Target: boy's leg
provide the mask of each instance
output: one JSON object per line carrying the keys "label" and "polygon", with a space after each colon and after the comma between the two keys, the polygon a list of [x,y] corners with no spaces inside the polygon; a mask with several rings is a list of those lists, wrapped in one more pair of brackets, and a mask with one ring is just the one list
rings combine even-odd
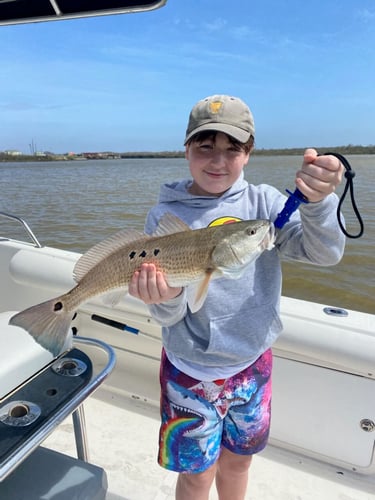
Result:
{"label": "boy's leg", "polygon": [[271,388],[272,354],[270,348],[252,365],[227,381],[225,385],[227,396],[233,402],[224,420],[224,424],[221,453],[217,463],[216,482],[220,500],[244,500],[246,493],[249,468],[254,454],[262,450],[266,445],[268,439],[270,424],[271,402]]}
{"label": "boy's leg", "polygon": [[248,472],[252,460],[252,456],[234,454],[223,447],[218,462],[202,473],[190,474],[184,473],[179,474],[176,487],[176,500],[208,500],[211,486],[215,477],[218,494],[220,500],[242,500],[245,498],[248,481]]}
{"label": "boy's leg", "polygon": [[220,500],[242,500],[245,498],[248,481],[248,474],[252,459],[252,455],[241,455],[235,454],[224,448],[223,448],[219,459],[217,463],[216,480],[216,485],[219,497]]}
{"label": "boy's leg", "polygon": [[208,500],[210,489],[216,474],[216,463],[203,472],[194,474],[184,473],[179,474],[176,487],[176,500]]}

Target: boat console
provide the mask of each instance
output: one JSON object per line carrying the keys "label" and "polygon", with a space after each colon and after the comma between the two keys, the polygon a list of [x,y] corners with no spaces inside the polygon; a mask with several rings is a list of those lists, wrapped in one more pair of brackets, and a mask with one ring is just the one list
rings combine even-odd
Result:
{"label": "boat console", "polygon": [[[83,407],[82,403],[104,381],[114,368],[115,358],[112,348],[99,340],[75,337],[73,348],[56,359],[39,345],[22,329],[7,325],[14,312],[2,312],[0,316],[0,350],[3,355],[0,367],[0,498],[4,500],[16,498],[13,486],[17,486],[17,491],[27,491],[27,498],[40,498],[41,488],[46,488],[46,469],[54,463],[53,469],[62,473],[60,488],[67,490],[67,499],[71,497],[69,491],[72,479],[76,493],[79,489],[79,484],[90,495],[81,498],[91,498],[99,500],[105,498],[106,484],[106,473],[100,468],[88,463],[88,448]],[[68,415],[72,415],[78,460],[39,446]],[[94,349],[101,352],[94,362],[90,352]],[[73,470],[74,479],[69,477]],[[39,464],[33,469],[33,462]]]}

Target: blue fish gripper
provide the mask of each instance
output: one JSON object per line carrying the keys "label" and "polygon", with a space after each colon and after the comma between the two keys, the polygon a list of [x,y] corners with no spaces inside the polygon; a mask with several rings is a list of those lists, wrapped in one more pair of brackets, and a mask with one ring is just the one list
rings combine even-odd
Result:
{"label": "blue fish gripper", "polygon": [[289,196],[282,210],[278,215],[275,221],[274,220],[274,225],[277,229],[281,229],[289,220],[291,215],[296,211],[301,203],[309,203],[308,199],[304,196],[300,190],[296,189],[293,193],[287,189],[286,191],[289,195]]}

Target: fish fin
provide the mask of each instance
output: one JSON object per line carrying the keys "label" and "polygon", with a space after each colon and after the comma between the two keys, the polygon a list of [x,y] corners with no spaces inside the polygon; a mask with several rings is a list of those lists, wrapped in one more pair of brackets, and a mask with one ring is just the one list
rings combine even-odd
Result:
{"label": "fish fin", "polygon": [[56,357],[72,346],[72,339],[69,328],[72,318],[71,313],[67,313],[62,309],[57,311],[54,306],[61,301],[57,298],[31,307],[20,312],[10,318],[9,324],[20,327],[27,331],[34,339],[38,343],[43,347],[49,351]]}
{"label": "fish fin", "polygon": [[124,229],[114,234],[90,248],[85,254],[83,254],[76,264],[73,271],[73,277],[76,282],[79,282],[87,273],[91,269],[106,257],[110,255],[130,242],[136,241],[143,242],[150,238],[149,236],[139,231],[131,229]]}
{"label": "fish fin", "polygon": [[173,214],[167,212],[162,216],[154,233],[153,232],[153,236],[163,236],[175,233],[186,231],[191,231],[192,229],[184,222],[179,218]]}
{"label": "fish fin", "polygon": [[102,295],[101,299],[102,299],[103,304],[110,307],[114,307],[123,299],[127,292],[127,288],[120,288],[122,289],[117,289],[113,291],[108,292]]}
{"label": "fish fin", "polygon": [[202,306],[207,296],[209,283],[213,274],[212,271],[206,271],[206,272],[202,280],[194,284],[189,285],[186,287],[187,295],[187,301],[190,309],[192,313],[197,312]]}

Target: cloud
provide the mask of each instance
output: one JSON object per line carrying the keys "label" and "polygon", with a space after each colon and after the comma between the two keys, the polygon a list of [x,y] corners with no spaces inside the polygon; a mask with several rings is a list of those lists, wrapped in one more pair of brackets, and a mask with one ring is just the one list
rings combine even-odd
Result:
{"label": "cloud", "polygon": [[220,32],[228,25],[227,21],[221,18],[216,18],[209,22],[203,24],[203,28],[211,33],[220,31]]}
{"label": "cloud", "polygon": [[375,10],[363,9],[357,11],[357,17],[361,20],[365,22],[371,22],[375,20]]}
{"label": "cloud", "polygon": [[264,36],[257,33],[253,30],[252,30],[247,26],[234,26],[231,31],[232,33],[233,38],[240,40],[243,40],[251,38],[253,39],[255,38],[259,40],[264,40]]}

